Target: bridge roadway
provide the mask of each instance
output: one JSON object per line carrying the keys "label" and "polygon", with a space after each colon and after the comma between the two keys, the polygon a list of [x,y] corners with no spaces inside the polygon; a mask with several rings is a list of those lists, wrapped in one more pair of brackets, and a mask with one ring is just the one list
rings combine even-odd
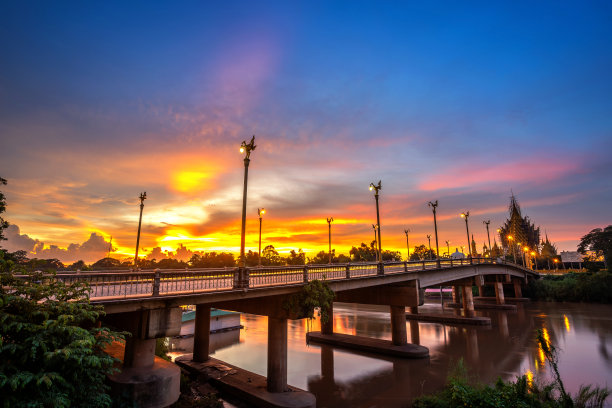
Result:
{"label": "bridge roadway", "polygon": [[[354,337],[354,345],[377,349],[382,353],[391,350],[412,358],[428,356],[427,348],[407,343],[406,306],[415,314],[420,303],[420,289],[435,286],[453,286],[453,297],[456,302],[463,297],[463,316],[474,316],[472,286],[494,285],[497,303],[504,303],[503,284],[513,284],[516,297],[521,297],[521,286],[529,279],[538,278],[538,273],[518,265],[488,258],[407,262],[368,263],[242,268],[138,271],[107,271],[72,273],[58,273],[57,278],[67,283],[80,281],[89,283],[91,303],[104,305],[107,322],[132,334],[126,341],[122,372],[110,379],[118,393],[131,393],[133,399],[159,401],[148,406],[168,406],[178,397],[180,372],[154,358],[155,338],[177,335],[180,329],[181,305],[196,304],[193,364],[205,364],[209,359],[210,307],[268,316],[267,390],[251,389],[243,392],[261,399],[249,401],[253,405],[308,407],[315,405],[314,395],[304,392],[288,392],[287,375],[287,319],[304,318],[283,307],[307,282],[324,279],[336,295],[336,301],[353,303],[386,305],[390,307],[392,341]],[[334,339],[332,320],[322,325],[321,336]],[[138,388],[133,386],[134,381],[145,381]],[[329,312],[333,317],[333,306]],[[248,390],[249,384],[242,384]]]}

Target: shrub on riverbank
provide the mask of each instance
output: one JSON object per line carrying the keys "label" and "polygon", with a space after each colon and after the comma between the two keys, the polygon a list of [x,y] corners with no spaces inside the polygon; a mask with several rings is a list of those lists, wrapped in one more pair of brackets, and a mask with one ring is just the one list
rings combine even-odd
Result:
{"label": "shrub on riverbank", "polygon": [[572,273],[560,276],[549,275],[537,280],[530,282],[525,292],[525,296],[529,297],[534,300],[559,301],[587,302],[604,303],[612,303],[612,273],[605,271],[598,272]]}
{"label": "shrub on riverbank", "polygon": [[556,349],[545,336],[542,330],[538,330],[537,341],[553,373],[553,381],[543,385],[538,385],[525,376],[518,377],[516,381],[506,382],[498,379],[494,386],[479,384],[474,384],[469,380],[467,371],[461,359],[450,376],[446,386],[439,394],[424,396],[416,399],[412,407],[421,408],[479,407],[485,408],[522,407],[551,408],[555,407],[574,408],[602,408],[610,393],[609,389],[591,385],[581,386],[577,394],[573,397],[566,391],[558,370],[558,354]]}

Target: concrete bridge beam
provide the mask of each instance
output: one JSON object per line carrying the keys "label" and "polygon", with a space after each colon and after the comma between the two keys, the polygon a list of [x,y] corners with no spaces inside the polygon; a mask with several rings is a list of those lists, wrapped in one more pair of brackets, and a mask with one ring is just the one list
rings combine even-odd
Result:
{"label": "concrete bridge beam", "polygon": [[210,305],[202,304],[196,306],[196,312],[194,328],[194,338],[193,361],[198,362],[206,362],[209,358],[210,330],[210,317],[211,309]]}
{"label": "concrete bridge beam", "polygon": [[271,317],[268,317],[268,321],[267,376],[267,391],[274,393],[280,393],[288,390],[287,383],[287,319]]}

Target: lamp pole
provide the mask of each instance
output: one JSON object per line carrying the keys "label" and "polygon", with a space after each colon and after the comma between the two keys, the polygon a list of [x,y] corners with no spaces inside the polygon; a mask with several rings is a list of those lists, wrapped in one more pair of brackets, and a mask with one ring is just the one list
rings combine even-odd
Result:
{"label": "lamp pole", "polygon": [[470,258],[472,257],[472,253],[470,239],[468,222],[469,214],[470,216],[469,211],[463,212],[460,216],[465,219],[466,230],[467,238],[468,249]]}
{"label": "lamp pole", "polygon": [[264,208],[259,209],[258,207],[259,225],[259,250],[258,255],[259,253],[258,259],[258,263],[260,267],[261,265],[261,246],[262,226],[262,217],[265,213],[265,208]]}
{"label": "lamp pole", "polygon": [[438,200],[434,201],[436,202],[428,202],[428,206],[432,208],[434,219],[434,228],[435,234],[436,248],[436,252],[437,258],[439,261],[439,252],[438,241],[437,224],[436,213],[436,209],[438,205]]}
{"label": "lamp pole", "polygon": [[449,246],[450,242],[449,240],[444,241],[446,242],[447,246],[447,252],[448,250],[447,254],[450,259],[450,244]]}
{"label": "lamp pole", "polygon": [[483,221],[483,225],[484,223],[486,226],[488,241],[488,245],[489,245],[488,249],[489,253],[489,257],[491,257],[491,245],[490,241],[489,228],[490,220],[485,220],[487,221]]}
{"label": "lamp pole", "polygon": [[428,255],[428,259],[431,259],[431,251],[432,253],[431,246],[431,235],[426,235],[426,236],[428,240],[428,244],[429,250]]}
{"label": "lamp pole", "polygon": [[243,141],[240,148],[240,153],[245,153],[244,164],[245,168],[244,175],[243,202],[242,213],[241,242],[240,263],[242,268],[246,268],[245,247],[245,238],[246,216],[247,191],[248,175],[248,169],[250,161],[250,155],[251,151],[255,150],[256,146],[254,143],[255,139],[254,134],[251,140],[247,145],[246,141]]}
{"label": "lamp pole", "polygon": [[374,231],[374,242],[376,258],[377,263],[379,261],[378,252],[376,248],[377,246],[377,233],[378,225],[376,224],[372,224],[372,227]]}
{"label": "lamp pole", "polygon": [[142,216],[144,205],[144,201],[146,198],[146,192],[142,192],[139,197],[140,201],[140,212],[138,228],[136,245],[134,263],[134,267],[138,267],[138,260],[139,242],[141,230],[141,226]]}
{"label": "lamp pole", "polygon": [[[378,238],[378,254],[379,252],[378,261],[380,263],[382,263],[382,259],[381,238],[381,228],[379,212],[379,192],[382,188],[381,183],[381,179],[376,186],[371,182],[369,189],[375,191],[376,212],[377,216]],[[380,274],[380,269],[379,272]]]}
{"label": "lamp pole", "polygon": [[331,218],[327,218],[328,228],[329,246],[329,264],[333,263],[332,262],[331,242],[331,224],[334,220],[333,221],[333,217],[329,217]]}
{"label": "lamp pole", "polygon": [[406,236],[407,252],[408,254],[407,261],[410,261],[410,257],[409,240],[409,235],[410,229],[405,229],[404,232]]}

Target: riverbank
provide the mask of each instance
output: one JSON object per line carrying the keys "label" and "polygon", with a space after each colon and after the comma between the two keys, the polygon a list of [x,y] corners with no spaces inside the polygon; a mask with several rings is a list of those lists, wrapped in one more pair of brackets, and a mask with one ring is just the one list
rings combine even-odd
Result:
{"label": "riverbank", "polygon": [[525,290],[524,295],[534,300],[565,302],[580,302],[603,303],[612,304],[612,273],[605,271],[593,272],[569,273],[562,276],[552,275],[543,276],[540,280],[531,281]]}

